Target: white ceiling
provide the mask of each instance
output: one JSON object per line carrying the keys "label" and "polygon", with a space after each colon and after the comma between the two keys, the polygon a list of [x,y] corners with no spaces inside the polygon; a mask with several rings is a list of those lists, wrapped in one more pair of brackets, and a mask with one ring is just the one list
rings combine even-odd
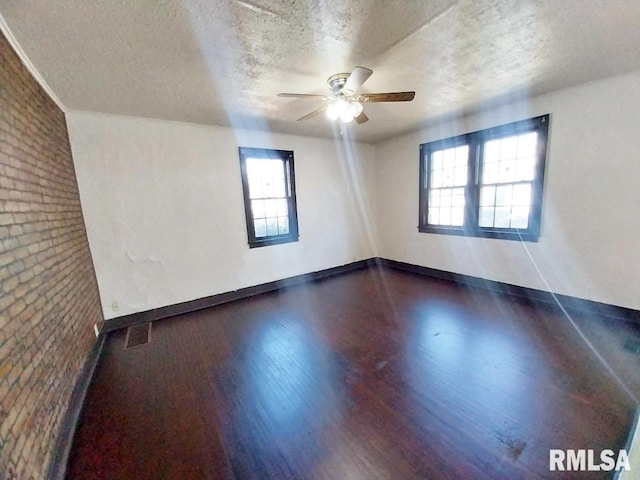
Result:
{"label": "white ceiling", "polygon": [[0,0],[0,14],[34,66],[67,108],[236,127],[255,128],[305,135],[332,136],[332,125],[322,114],[302,123],[295,120],[321,105],[316,100],[276,98],[278,92],[326,93],[326,78],[334,73],[350,71],[357,64],[375,70],[361,91],[373,92],[416,90],[416,99],[411,103],[365,105],[370,121],[353,129],[355,138],[374,143],[415,129],[438,117],[463,111],[468,112],[506,97],[538,94],[619,73],[640,70],[640,0],[323,0]]}

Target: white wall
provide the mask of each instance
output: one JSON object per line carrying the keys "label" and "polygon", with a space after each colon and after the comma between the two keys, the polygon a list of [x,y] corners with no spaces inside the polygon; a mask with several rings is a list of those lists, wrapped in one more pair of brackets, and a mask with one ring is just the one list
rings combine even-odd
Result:
{"label": "white wall", "polygon": [[[538,289],[546,289],[544,278],[553,292],[638,309],[640,303],[640,72],[586,84],[530,99],[523,99],[470,117],[450,119],[422,131],[376,145],[377,179],[377,220],[380,256],[410,263]],[[522,243],[513,241],[418,233],[418,194],[419,144],[538,115],[551,113],[550,132],[543,204],[542,232],[538,243]]]}
{"label": "white wall", "polygon": [[[88,234],[106,318],[111,318],[377,256],[539,289],[550,287],[553,292],[640,309],[640,214],[640,150],[637,145],[640,105],[640,73],[612,78],[497,107],[471,117],[450,119],[424,130],[377,145],[343,144],[329,140],[82,112],[68,112],[69,132]],[[543,205],[542,231],[538,244],[418,233],[418,146],[422,143],[546,113],[552,113]],[[237,148],[241,145],[295,150],[300,242],[254,249],[248,249]],[[374,211],[377,236],[371,231],[370,204]],[[112,311],[112,302],[119,302],[119,311]]]}
{"label": "white wall", "polygon": [[[75,164],[88,236],[96,271],[105,318],[111,318],[344,264],[376,255],[375,241],[370,235],[368,210],[374,177],[374,149],[371,145],[351,144],[346,149],[343,142],[260,132],[236,131],[232,129],[83,112],[68,112],[67,117],[72,151]],[[300,238],[298,242],[252,249],[248,248],[237,146],[277,148],[294,151]],[[118,311],[112,308],[114,302],[118,302]]]}

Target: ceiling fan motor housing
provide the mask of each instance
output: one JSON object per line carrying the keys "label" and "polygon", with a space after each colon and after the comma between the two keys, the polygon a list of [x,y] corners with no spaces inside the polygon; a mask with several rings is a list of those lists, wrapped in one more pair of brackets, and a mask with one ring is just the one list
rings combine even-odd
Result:
{"label": "ceiling fan motor housing", "polygon": [[[338,95],[343,94],[342,89],[350,75],[350,73],[339,73],[335,74],[328,78],[327,82],[331,91],[334,95]],[[354,92],[346,92],[345,93],[351,94]]]}

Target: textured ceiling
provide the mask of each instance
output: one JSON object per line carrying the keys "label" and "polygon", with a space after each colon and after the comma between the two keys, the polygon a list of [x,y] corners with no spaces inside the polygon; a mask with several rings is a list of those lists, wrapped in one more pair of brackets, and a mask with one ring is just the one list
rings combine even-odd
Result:
{"label": "textured ceiling", "polygon": [[375,70],[362,92],[416,90],[416,99],[411,103],[365,105],[370,122],[351,128],[357,140],[377,142],[417,128],[438,117],[463,111],[467,112],[504,97],[533,95],[623,72],[640,70],[640,1],[636,0],[459,0],[210,0],[0,0],[0,13],[26,55],[67,108],[245,128],[269,129],[285,133],[330,136],[335,132],[323,114],[301,123],[294,120],[321,105],[314,100],[277,98],[277,92],[326,93],[326,78],[334,73],[349,71],[358,64]]}

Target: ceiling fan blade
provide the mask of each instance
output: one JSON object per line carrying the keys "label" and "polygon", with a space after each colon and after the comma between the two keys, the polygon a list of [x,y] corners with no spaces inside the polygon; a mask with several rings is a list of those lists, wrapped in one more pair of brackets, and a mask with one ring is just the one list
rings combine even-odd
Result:
{"label": "ceiling fan blade", "polygon": [[363,111],[359,116],[355,117],[354,120],[357,124],[361,124],[367,122],[369,119]]}
{"label": "ceiling fan blade", "polygon": [[306,120],[326,110],[327,106],[325,105],[321,107],[298,119],[297,120],[297,121],[301,121]]}
{"label": "ceiling fan blade", "polygon": [[287,93],[280,93],[276,95],[279,97],[284,97],[305,98],[324,98],[325,96],[326,95],[312,94],[307,94]]}
{"label": "ceiling fan blade", "polygon": [[371,102],[393,102],[412,101],[415,96],[415,91],[410,91],[408,92],[398,92],[378,93],[368,94],[362,95],[362,101]]}
{"label": "ceiling fan blade", "polygon": [[358,91],[359,89],[373,73],[372,70],[364,67],[356,66],[353,70],[343,86],[341,90],[347,93],[352,94]]}

